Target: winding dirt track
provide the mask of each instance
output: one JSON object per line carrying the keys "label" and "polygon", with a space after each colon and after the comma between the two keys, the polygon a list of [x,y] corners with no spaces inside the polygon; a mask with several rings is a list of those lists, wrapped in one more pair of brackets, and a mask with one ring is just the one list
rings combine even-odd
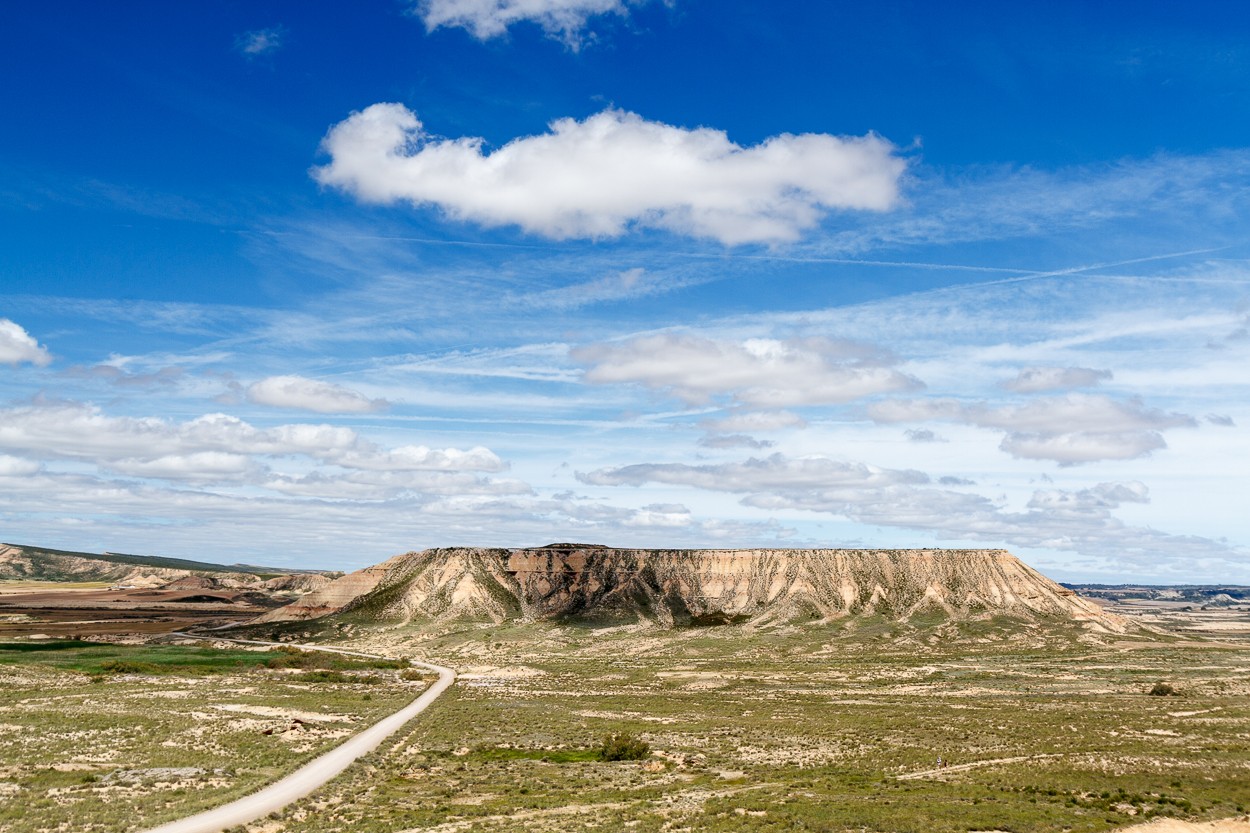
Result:
{"label": "winding dirt track", "polygon": [[[456,674],[452,669],[411,659],[412,665],[436,671],[440,678],[412,703],[352,737],[337,747],[314,759],[284,778],[256,792],[214,809],[150,829],[147,833],[214,833],[253,821],[308,795],[338,775],[359,758],[377,748],[379,744],[424,710],[455,682]],[[377,656],[349,650],[309,645],[298,645],[305,649],[372,658]],[[243,644],[271,645],[288,644],[248,640],[236,640],[212,637],[219,640]],[[203,638],[188,634],[177,634],[194,638]]]}

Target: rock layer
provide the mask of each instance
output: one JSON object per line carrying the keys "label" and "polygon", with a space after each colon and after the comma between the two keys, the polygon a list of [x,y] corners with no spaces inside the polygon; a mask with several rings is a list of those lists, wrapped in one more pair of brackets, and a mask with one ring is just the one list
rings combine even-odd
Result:
{"label": "rock layer", "polygon": [[1004,613],[1027,618],[1050,617],[1080,621],[1098,629],[1123,631],[1125,621],[1036,572],[1006,550],[859,550],[837,549],[669,550],[622,549],[571,543],[528,549],[443,548],[405,554],[344,577],[283,608],[268,613],[256,622],[300,621],[342,612],[368,619],[400,621],[455,618],[506,620],[568,619],[613,622],[647,621],[665,627],[736,622],[757,623],[834,618],[879,613],[899,620],[934,612],[958,619]]}

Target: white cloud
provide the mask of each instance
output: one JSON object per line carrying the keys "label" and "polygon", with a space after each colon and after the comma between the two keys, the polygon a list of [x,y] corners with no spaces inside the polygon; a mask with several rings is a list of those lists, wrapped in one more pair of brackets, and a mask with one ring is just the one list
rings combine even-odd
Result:
{"label": "white cloud", "polygon": [[1003,388],[1018,393],[1034,393],[1085,387],[1092,387],[1112,378],[1111,371],[1077,367],[1032,367],[1022,369],[1015,378],[1002,383]]}
{"label": "white cloud", "polygon": [[387,204],[401,201],[441,207],[452,218],[490,226],[513,225],[550,238],[617,237],[634,224],[733,244],[795,240],[833,209],[886,211],[898,202],[898,180],[907,165],[890,142],[877,136],[839,137],[826,134],[778,135],[747,149],[732,143],[724,132],[709,128],[688,129],[646,120],[635,114],[609,108],[580,122],[570,118],[553,121],[547,134],[516,139],[488,154],[481,138],[441,139],[426,133],[416,115],[401,104],[379,102],[333,126],[322,143],[332,162],[311,171],[318,183],[345,190],[363,202]]}
{"label": "white cloud", "polygon": [[271,53],[283,47],[286,36],[286,30],[282,25],[263,29],[247,31],[237,36],[235,40],[235,48],[248,58],[252,58]]}
{"label": "white cloud", "polygon": [[1167,443],[1157,431],[1127,431],[1123,432],[1076,432],[1061,434],[1042,434],[1012,433],[1004,437],[999,447],[1018,459],[1050,460],[1063,465],[1074,465],[1105,460],[1124,460],[1135,459],[1167,447]]}
{"label": "white cloud", "polygon": [[803,418],[789,411],[758,411],[748,412],[738,411],[719,419],[701,421],[698,426],[712,432],[750,432],[771,431],[789,428],[804,428],[807,424]]}
{"label": "white cloud", "polygon": [[247,480],[256,477],[263,469],[254,459],[246,455],[215,451],[203,451],[186,454],[172,454],[149,459],[123,459],[110,461],[105,464],[105,468],[119,473],[138,477],[203,483]]}
{"label": "white cloud", "polygon": [[718,449],[735,448],[743,448],[762,449],[771,447],[775,445],[774,441],[759,440],[744,434],[732,434],[728,435],[711,435],[701,438],[698,443],[702,447]]}
{"label": "white cloud", "polygon": [[343,467],[371,471],[410,471],[417,470],[460,471],[499,471],[507,467],[499,457],[488,449],[480,446],[465,450],[452,448],[440,449],[408,445],[389,450],[380,450],[375,447],[365,446],[358,450],[348,450],[333,457],[333,462]]}
{"label": "white cloud", "polygon": [[[1193,536],[1170,535],[1150,528],[1129,526],[1112,515],[1123,503],[1148,504],[1149,492],[1141,482],[1103,483],[1077,490],[1049,489],[1035,491],[1021,511],[1015,511],[975,493],[933,487],[922,472],[884,469],[862,463],[819,457],[791,458],[777,453],[767,459],[714,465],[664,464],[638,464],[577,475],[585,483],[598,486],[639,486],[655,483],[742,494],[741,504],[768,511],[800,510],[842,517],[861,524],[919,530],[936,537],[1072,551],[1124,561],[1146,559],[1157,570],[1161,564],[1179,565],[1198,556],[1236,562],[1246,553],[1224,542]],[[966,481],[945,479],[943,485],[972,485]]]}
{"label": "white cloud", "polygon": [[298,456],[347,469],[367,471],[500,471],[507,465],[484,447],[435,449],[422,446],[404,446],[387,450],[365,439],[349,428],[320,424],[285,424],[262,430],[227,414],[210,414],[180,423],[153,418],[109,417],[93,406],[70,402],[40,403],[0,411],[0,447],[35,457],[84,461],[135,474],[177,478],[181,472],[222,470],[239,471],[241,466],[240,455],[272,457]]}
{"label": "white cloud", "polygon": [[43,347],[18,324],[6,318],[0,318],[0,364],[16,366],[22,363],[30,363],[40,367],[48,365],[51,361],[51,357],[47,350]]}
{"label": "white cloud", "polygon": [[356,392],[335,384],[293,375],[268,377],[253,384],[247,389],[247,398],[254,403],[275,407],[299,409],[322,413],[369,413],[385,409],[389,404],[380,399],[371,400]]}
{"label": "white cloud", "polygon": [[820,338],[782,340],[750,339],[743,341],[714,340],[697,336],[658,334],[617,342],[589,345],[571,350],[572,359],[590,366],[583,379],[596,384],[631,383],[666,391],[689,404],[703,404],[720,395],[731,395],[736,401],[748,406],[769,407],[840,403],[871,395],[922,388],[920,381],[889,367],[894,358],[881,349],[860,343]]}
{"label": "white cloud", "polygon": [[679,504],[650,504],[635,511],[622,522],[628,527],[643,527],[676,528],[691,526],[693,522],[693,517],[689,509]]}
{"label": "white cloud", "polygon": [[606,14],[627,15],[626,3],[621,0],[417,0],[413,8],[430,32],[441,27],[458,27],[466,30],[479,40],[485,40],[504,35],[509,27],[518,22],[527,21],[539,25],[549,36],[560,40],[575,50],[582,44],[584,31],[590,18]]}
{"label": "white cloud", "polygon": [[1008,432],[999,447],[1017,458],[1051,460],[1064,466],[1097,461],[1134,459],[1168,446],[1159,431],[1170,428],[1196,426],[1196,421],[1188,415],[1149,408],[1138,399],[1116,400],[1103,395],[1069,394],[1064,396],[1031,400],[1023,405],[993,407],[983,402],[968,403],[946,398],[922,400],[894,400],[874,403],[868,407],[868,414],[878,422],[921,422],[931,420],[953,421]]}
{"label": "white cloud", "polygon": [[773,489],[800,490],[880,488],[893,485],[926,483],[929,477],[918,471],[884,469],[861,463],[839,461],[819,456],[794,458],[778,453],[763,459],[750,458],[744,462],[697,466],[685,464],[638,464],[577,474],[579,480],[590,485],[611,486],[629,485],[636,486],[651,482],[690,486],[715,491],[740,492]]}
{"label": "white cloud", "polygon": [[517,480],[486,478],[463,471],[435,470],[394,470],[388,471],[367,470],[336,474],[330,474],[319,471],[299,476],[272,473],[262,484],[266,489],[294,497],[365,501],[390,500],[402,497],[410,499],[415,495],[445,496],[530,494],[532,490],[527,484]]}
{"label": "white cloud", "polygon": [[0,477],[24,477],[36,474],[41,470],[41,466],[37,462],[7,455],[0,454]]}

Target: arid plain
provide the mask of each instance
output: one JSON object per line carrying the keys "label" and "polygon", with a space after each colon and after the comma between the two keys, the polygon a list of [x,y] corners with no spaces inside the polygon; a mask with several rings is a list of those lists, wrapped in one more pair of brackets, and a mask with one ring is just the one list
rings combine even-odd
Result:
{"label": "arid plain", "polygon": [[[275,780],[415,698],[434,677],[403,662],[312,654],[293,644],[340,645],[385,657],[422,659],[455,668],[460,678],[430,709],[314,794],[246,826],[251,833],[289,831],[813,830],[818,831],[1103,831],[1146,825],[1151,832],[1244,830],[1250,801],[1250,605],[1239,588],[1087,588],[1097,614],[1076,618],[1004,607],[976,612],[961,604],[878,604],[849,614],[805,608],[797,573],[786,579],[791,606],[721,624],[660,623],[656,603],[630,591],[633,608],[596,599],[596,610],[553,619],[514,614],[486,568],[516,561],[415,554],[392,560],[381,575],[340,579],[340,608],[312,618],[268,612],[261,623],[228,632],[286,646],[241,646],[207,632],[180,636],[192,614],[183,611],[125,634],[115,620],[94,633],[83,618],[72,635],[55,628],[65,621],[35,609],[7,612],[0,662],[0,831],[140,831],[241,796]],[[631,735],[649,747],[640,760],[602,761],[595,751],[609,733]],[[311,581],[288,610],[306,609],[335,585]],[[590,584],[560,568],[543,598]],[[219,628],[226,602],[181,602],[206,605],[202,623]],[[570,560],[560,550],[522,551],[523,563]],[[520,589],[537,578],[497,575]],[[103,592],[62,586],[66,597]]]}

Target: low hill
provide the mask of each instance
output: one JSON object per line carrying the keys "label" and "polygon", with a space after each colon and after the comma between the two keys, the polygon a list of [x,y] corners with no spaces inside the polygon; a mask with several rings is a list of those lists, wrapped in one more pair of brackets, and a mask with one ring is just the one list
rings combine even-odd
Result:
{"label": "low hill", "polygon": [[1083,623],[1096,630],[1123,632],[1126,621],[1036,572],[1006,550],[854,550],[842,549],[666,550],[621,549],[595,545],[555,544],[531,549],[442,548],[404,554],[339,579],[285,607],[267,613],[253,623],[302,621],[337,614],[364,622],[470,619],[495,621],[552,619],[612,623],[644,622],[663,627],[725,623],[769,623],[835,619],[851,615],[879,614],[898,619],[935,614],[952,618],[974,618],[1004,614],[1031,620],[1050,617]]}
{"label": "low hill", "polygon": [[190,576],[208,576],[218,586],[259,584],[268,580],[294,575],[302,579],[292,583],[320,585],[328,581],[321,571],[296,570],[245,565],[226,565],[175,558],[109,553],[88,553],[12,544],[0,544],[0,580],[75,582],[109,582],[142,586],[154,586]]}

